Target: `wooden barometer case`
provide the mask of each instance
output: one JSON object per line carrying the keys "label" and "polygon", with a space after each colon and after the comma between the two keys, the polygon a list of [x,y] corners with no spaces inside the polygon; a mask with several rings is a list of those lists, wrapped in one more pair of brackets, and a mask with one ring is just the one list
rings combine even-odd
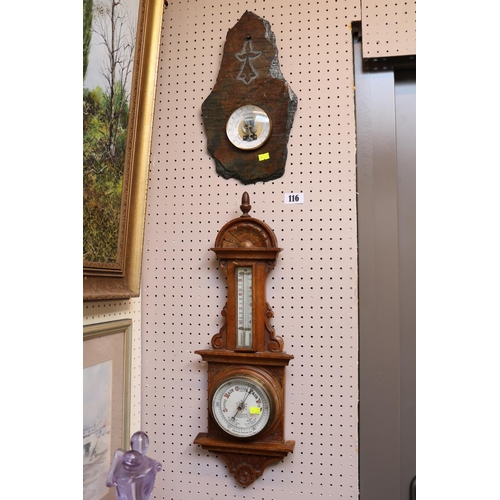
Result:
{"label": "wooden barometer case", "polygon": [[225,321],[219,333],[212,337],[212,349],[196,351],[208,365],[208,432],[198,434],[194,443],[222,457],[238,482],[245,487],[252,484],[270,463],[281,460],[294,450],[295,441],[284,440],[285,386],[285,368],[294,356],[283,352],[284,343],[281,337],[277,336],[270,322],[273,312],[266,300],[266,280],[282,249],[277,247],[276,237],[268,225],[248,214],[251,208],[248,193],[244,192],[241,205],[242,215],[223,226],[217,236],[213,250],[218,257],[220,266],[227,278],[228,290],[227,302],[222,312]]}

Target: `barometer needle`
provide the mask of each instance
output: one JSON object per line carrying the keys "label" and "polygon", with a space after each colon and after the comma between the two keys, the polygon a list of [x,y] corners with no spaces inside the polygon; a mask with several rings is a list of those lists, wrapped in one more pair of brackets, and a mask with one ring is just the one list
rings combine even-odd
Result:
{"label": "barometer needle", "polygon": [[247,390],[247,392],[244,398],[240,403],[237,408],[237,410],[232,419],[235,419],[237,414],[244,408],[244,404],[246,400],[250,393],[250,390]]}

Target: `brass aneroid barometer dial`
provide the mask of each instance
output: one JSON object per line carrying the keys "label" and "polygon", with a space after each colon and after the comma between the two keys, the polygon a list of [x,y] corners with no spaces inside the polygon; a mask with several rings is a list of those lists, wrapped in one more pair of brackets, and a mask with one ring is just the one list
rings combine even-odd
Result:
{"label": "brass aneroid barometer dial", "polygon": [[211,400],[211,408],[213,417],[222,430],[233,436],[244,438],[255,436],[265,429],[271,420],[271,413],[275,412],[274,403],[264,383],[255,376],[256,372],[248,372],[240,373],[236,373],[222,381],[216,388]]}

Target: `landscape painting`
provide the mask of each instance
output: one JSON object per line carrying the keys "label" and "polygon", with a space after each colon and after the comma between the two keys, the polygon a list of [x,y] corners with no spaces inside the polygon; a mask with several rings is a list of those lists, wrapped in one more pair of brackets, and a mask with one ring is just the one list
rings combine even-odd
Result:
{"label": "landscape painting", "polygon": [[83,301],[139,298],[152,134],[163,13],[167,6],[166,0],[83,0],[83,253]]}
{"label": "landscape painting", "polygon": [[119,245],[124,171],[126,163],[127,139],[139,6],[139,0],[83,0],[83,207],[83,262],[111,264],[119,261]]}
{"label": "landscape painting", "polygon": [[83,369],[83,484],[84,500],[92,500],[101,499],[107,494],[109,490],[105,483],[110,464],[111,451],[111,401],[112,361],[110,360]]}
{"label": "landscape painting", "polygon": [[114,488],[107,488],[106,481],[114,452],[118,449],[126,449],[130,440],[131,374],[132,319],[123,319],[114,321],[83,326],[83,500],[109,500],[116,499]]}

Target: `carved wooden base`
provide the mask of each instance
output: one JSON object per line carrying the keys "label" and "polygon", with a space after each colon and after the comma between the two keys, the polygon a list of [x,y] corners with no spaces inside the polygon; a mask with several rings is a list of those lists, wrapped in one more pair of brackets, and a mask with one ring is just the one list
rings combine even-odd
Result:
{"label": "carved wooden base", "polygon": [[288,453],[293,451],[296,442],[291,440],[282,443],[256,442],[240,443],[236,443],[217,438],[209,437],[207,433],[199,433],[194,443],[202,446],[202,448],[220,455],[225,461],[230,471],[241,485],[248,486],[252,484],[256,479],[262,475],[266,467],[270,464],[278,461],[286,457]]}

